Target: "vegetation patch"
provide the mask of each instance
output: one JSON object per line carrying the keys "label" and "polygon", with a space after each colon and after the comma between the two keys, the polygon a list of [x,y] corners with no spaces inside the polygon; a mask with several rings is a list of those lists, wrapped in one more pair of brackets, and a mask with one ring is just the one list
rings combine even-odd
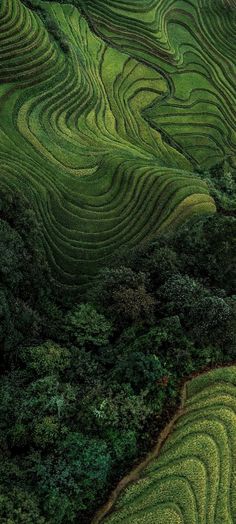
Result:
{"label": "vegetation patch", "polygon": [[[89,524],[97,510],[107,499],[112,488],[146,455],[179,405],[180,387],[186,378],[210,368],[236,362],[236,229],[235,36],[236,0],[29,0],[0,0],[0,520],[1,524]],[[234,444],[227,394],[234,388],[233,367],[231,380],[216,381],[195,393],[188,383],[186,404],[169,440],[160,439],[161,455],[157,462],[148,460],[139,482],[121,498],[120,510],[109,516],[131,522],[134,514],[140,523],[147,520],[168,524],[189,522],[229,524],[235,520],[234,504],[227,492],[234,487],[229,466]],[[138,512],[130,515],[125,500],[130,498],[133,508],[139,499]],[[207,404],[211,386],[218,404]]]}
{"label": "vegetation patch", "polygon": [[235,409],[236,387],[236,366],[218,369],[197,377],[186,383],[182,395],[182,406],[171,426],[167,426],[166,431],[171,433],[163,443],[163,436],[160,444],[146,460],[127,477],[125,484],[132,481],[117,500],[113,500],[112,513],[106,517],[106,513],[110,508],[109,502],[93,521],[95,523],[103,522],[114,524],[122,522],[133,523],[153,522],[176,524],[187,522],[213,522],[217,524],[234,521],[236,508],[235,493],[235,473],[236,465],[235,461],[236,429]]}
{"label": "vegetation patch", "polygon": [[229,35],[233,34],[234,14],[231,9],[224,8],[223,1],[207,1],[200,9],[197,2],[191,3],[181,0],[170,6],[166,0],[160,9],[158,0],[128,3],[73,0],[72,4],[39,0],[2,0],[0,11],[0,58],[1,62],[0,121],[1,189],[21,190],[32,203],[39,221],[48,260],[56,281],[63,286],[84,289],[101,267],[110,263],[118,250],[143,244],[161,231],[176,227],[193,215],[215,213],[215,193],[209,194],[208,180],[198,174],[200,169],[207,170],[227,160],[231,171],[235,170],[235,137],[233,108],[235,104],[234,77],[235,42]]}
{"label": "vegetation patch", "polygon": [[[235,306],[236,266],[235,217],[218,214],[194,218],[176,231],[162,234],[154,241],[117,257],[115,264],[100,271],[98,278],[83,297],[72,289],[65,294],[50,272],[36,215],[27,200],[20,195],[0,192],[0,342],[1,358],[0,381],[0,521],[4,524],[76,524],[88,524],[99,506],[106,501],[112,488],[152,447],[161,431],[178,407],[181,383],[190,375],[210,366],[223,365],[236,360],[236,310]],[[167,435],[165,430],[157,449]]]}

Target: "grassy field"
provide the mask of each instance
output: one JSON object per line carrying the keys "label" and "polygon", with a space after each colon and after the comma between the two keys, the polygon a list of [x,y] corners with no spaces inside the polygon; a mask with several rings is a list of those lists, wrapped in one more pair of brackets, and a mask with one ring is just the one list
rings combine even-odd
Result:
{"label": "grassy field", "polygon": [[153,524],[234,524],[236,517],[236,416],[236,366],[221,368],[199,376],[188,382],[185,388],[185,398],[182,411],[180,411],[171,433],[162,447],[158,456],[150,461],[148,466],[142,470],[138,481],[130,485],[124,490],[113,508],[113,512],[101,520],[95,518],[95,522],[101,521],[105,524],[142,524],[146,523]]}
{"label": "grassy field", "polygon": [[[117,250],[138,245],[166,228],[175,227],[192,214],[211,213],[216,209],[205,183],[192,171],[198,167],[207,168],[227,157],[234,161],[236,140],[234,115],[235,41],[231,36],[235,27],[235,15],[226,1],[191,1],[151,0],[126,2],[113,0],[74,0],[72,5],[37,0],[41,10],[27,8],[21,0],[0,0],[0,188],[19,190],[32,202],[42,229],[45,247],[55,280],[66,286],[83,286],[103,264],[109,262]],[[49,29],[54,24],[54,32]]]}

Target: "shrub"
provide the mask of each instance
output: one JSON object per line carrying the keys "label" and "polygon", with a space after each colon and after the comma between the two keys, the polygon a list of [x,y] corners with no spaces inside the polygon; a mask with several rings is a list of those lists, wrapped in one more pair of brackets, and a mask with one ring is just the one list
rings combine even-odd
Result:
{"label": "shrub", "polygon": [[108,344],[112,333],[112,325],[105,317],[105,316],[97,312],[93,306],[89,304],[83,304],[74,307],[72,311],[68,313],[65,319],[65,329],[70,339],[76,343],[79,347],[83,347],[88,349],[92,347],[97,348]]}

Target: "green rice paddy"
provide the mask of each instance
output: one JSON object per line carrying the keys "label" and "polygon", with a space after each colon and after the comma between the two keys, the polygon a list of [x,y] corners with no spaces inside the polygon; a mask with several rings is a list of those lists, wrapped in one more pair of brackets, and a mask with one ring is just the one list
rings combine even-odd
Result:
{"label": "green rice paddy", "polygon": [[48,258],[55,279],[63,285],[73,287],[85,285],[101,266],[109,262],[118,250],[138,245],[154,237],[159,232],[176,226],[194,214],[215,212],[215,205],[204,182],[195,174],[198,168],[206,169],[226,159],[235,163],[236,132],[235,127],[236,29],[235,18],[235,0],[128,0],[74,0],[72,4],[32,0],[54,24],[66,42],[66,52],[38,11],[25,6],[22,0],[0,0],[0,187],[22,192],[32,203],[39,221]]}
{"label": "green rice paddy", "polygon": [[129,485],[121,495],[113,508],[113,512],[101,521],[105,524],[155,524],[233,524],[236,520],[236,366],[221,368],[199,376],[188,382],[186,386],[186,396],[182,413],[178,418],[171,433],[162,447],[158,457],[157,455],[142,472],[138,481]]}

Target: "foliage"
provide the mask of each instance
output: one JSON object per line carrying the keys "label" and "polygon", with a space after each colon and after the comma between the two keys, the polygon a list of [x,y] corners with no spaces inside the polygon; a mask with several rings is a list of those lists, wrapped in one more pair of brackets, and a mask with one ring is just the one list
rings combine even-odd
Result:
{"label": "foliage", "polygon": [[96,309],[89,304],[82,304],[74,307],[67,315],[65,319],[65,332],[69,335],[71,342],[74,342],[78,347],[90,349],[92,347],[100,347],[108,344],[112,329],[111,323],[101,314],[97,313]]}
{"label": "foliage", "polygon": [[[235,395],[236,373],[236,366],[218,369],[202,375],[187,382],[185,403],[181,416],[177,419],[171,432],[159,451],[158,456],[153,457],[148,466],[142,468],[139,481],[128,485],[123,491],[110,509],[114,509],[100,521],[107,524],[117,524],[121,522],[128,522],[132,524],[139,522],[152,522],[172,524],[179,522],[195,522],[201,519],[206,522],[211,514],[215,523],[226,523],[234,520],[235,497],[235,477],[236,463],[235,454],[236,450],[234,413],[236,399]],[[220,467],[221,462],[224,466]]]}
{"label": "foliage", "polygon": [[220,211],[232,213],[235,217],[236,211],[236,171],[235,166],[230,158],[226,157],[223,161],[215,165],[210,169],[208,171],[200,170],[200,176],[207,181],[212,195],[216,202],[217,206]]}
{"label": "foliage", "polygon": [[20,357],[25,366],[25,368],[31,376],[43,376],[56,375],[61,372],[66,368],[69,367],[70,359],[70,352],[66,348],[62,348],[54,343],[49,341],[39,346],[30,346],[23,348],[20,352]]}
{"label": "foliage", "polygon": [[109,307],[109,312],[114,320],[121,326],[131,322],[149,322],[153,317],[154,313],[155,299],[147,290],[148,282],[148,275],[142,272],[136,272],[128,267],[121,266],[117,268],[106,268],[100,272],[100,278],[93,290],[88,293],[88,298],[98,304],[105,312]]}
{"label": "foliage", "polygon": [[197,10],[194,2],[179,1],[179,9],[174,2],[151,0],[125,2],[93,0],[1,0],[0,5],[0,97],[1,101],[0,142],[1,169],[0,184],[0,521],[4,523],[86,524],[113,485],[146,450],[177,404],[180,384],[185,376],[207,367],[227,363],[236,358],[236,253],[234,117],[234,42],[230,34],[234,20],[228,0],[210,1]]}
{"label": "foliage", "polygon": [[16,194],[13,199],[11,193],[0,192],[0,243],[1,247],[0,254],[0,314],[1,318],[0,337],[0,343],[4,355],[17,345],[28,339],[33,339],[39,336],[42,324],[40,318],[42,313],[40,304],[48,293],[46,283],[48,275],[47,266],[41,242],[41,238],[35,216],[28,202]]}
{"label": "foliage", "polygon": [[111,459],[106,444],[98,439],[87,437],[80,433],[76,432],[71,432],[64,439],[56,443],[54,452],[50,454],[45,458],[41,457],[40,461],[34,464],[33,474],[37,480],[39,495],[44,501],[44,511],[52,523],[55,524],[62,522],[74,522],[79,511],[83,510],[93,504],[98,492],[101,492],[107,480],[111,463]]}
{"label": "foliage", "polygon": [[[32,492],[26,491],[25,486],[20,487],[13,487],[13,488],[2,490],[0,496],[0,517],[2,524],[45,524],[50,521],[46,521],[41,512],[38,506],[37,502],[37,498]],[[10,474],[8,480],[10,482]]]}
{"label": "foliage", "polygon": [[83,300],[69,294],[65,297],[57,291],[44,258],[44,253],[34,216],[28,203],[5,193],[2,197],[0,225],[1,242],[4,248],[0,253],[0,269],[1,275],[0,298],[2,368],[0,378],[0,443],[1,451],[0,490],[1,501],[0,518],[1,522],[64,524],[77,522],[87,523],[98,505],[104,500],[112,483],[127,471],[133,460],[147,449],[152,438],[152,431],[162,427],[163,409],[172,410],[177,403],[179,383],[186,376],[207,366],[228,362],[236,358],[235,243],[235,218],[219,215],[192,220],[175,232],[161,235],[144,247],[119,255],[115,265],[103,269]]}

